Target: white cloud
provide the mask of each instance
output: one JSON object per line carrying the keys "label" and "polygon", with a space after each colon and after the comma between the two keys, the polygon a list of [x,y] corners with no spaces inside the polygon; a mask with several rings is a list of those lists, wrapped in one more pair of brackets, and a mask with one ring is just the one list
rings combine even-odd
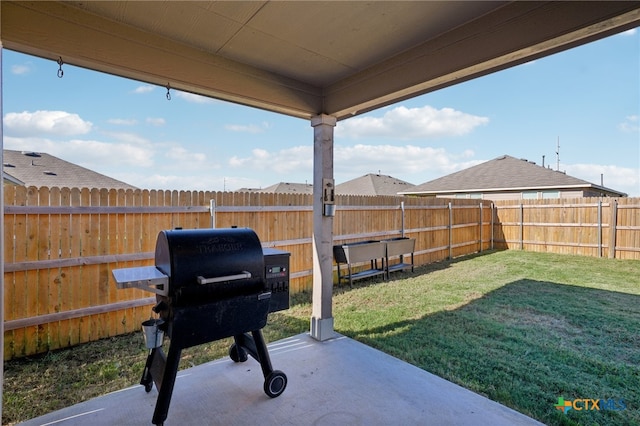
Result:
{"label": "white cloud", "polygon": [[[387,145],[372,145],[359,144],[352,146],[334,146],[334,168],[337,181],[342,182],[369,173],[381,173],[409,181],[411,177],[418,179],[422,176],[432,176],[437,177],[478,164],[483,161],[473,159],[475,154],[469,150],[458,153],[449,153],[443,148],[421,147],[410,145],[401,146]],[[297,174],[311,177],[313,166],[313,148],[309,146],[299,146],[274,152],[270,152],[264,149],[254,149],[248,157],[232,157],[229,161],[230,167],[241,168],[273,176],[293,175]],[[277,178],[269,178],[273,181],[266,185],[277,182]]]}
{"label": "white cloud", "polygon": [[188,102],[202,104],[209,103],[213,103],[217,101],[215,99],[204,96],[186,92],[180,91],[176,91],[175,93],[177,97],[182,99]]}
{"label": "white cloud", "polygon": [[623,122],[618,124],[618,129],[626,133],[634,133],[640,132],[640,117],[637,115],[630,115],[632,116],[627,116]]}
{"label": "white cloud", "polygon": [[148,168],[154,165],[153,159],[154,151],[152,147],[147,145],[124,143],[111,143],[99,141],[74,139],[65,141],[55,141],[44,138],[20,138],[4,137],[4,149],[44,152],[81,166],[112,176],[104,171],[111,167],[125,167]]}
{"label": "white cloud", "polygon": [[257,188],[261,183],[257,180],[248,178],[240,177],[216,175],[210,173],[192,174],[183,174],[179,175],[171,174],[145,174],[132,170],[113,177],[132,184],[138,187],[149,189],[203,191],[231,191],[243,188]]}
{"label": "white cloud", "polygon": [[168,189],[177,190],[211,190],[211,188],[207,188],[206,180],[201,177],[203,176],[184,175],[162,174],[146,174],[132,173],[122,179],[126,182],[135,182],[135,186],[142,188],[153,189],[160,189],[164,190]]}
{"label": "white cloud", "polygon": [[207,163],[207,156],[202,153],[192,152],[180,146],[172,146],[165,152],[164,156],[175,166],[181,168],[187,168],[189,169],[200,168],[207,165],[212,168],[218,168],[219,166]]}
{"label": "white cloud", "polygon": [[133,90],[133,93],[138,94],[143,94],[152,92],[155,88],[155,86],[149,85],[142,85],[144,86],[140,86]]}
{"label": "white cloud", "polygon": [[153,158],[154,152],[151,147],[138,144],[122,143],[111,143],[89,140],[72,140],[63,144],[71,149],[74,157],[78,163],[90,168],[95,168],[115,165],[120,166],[127,165],[137,167],[152,167],[154,164]]}
{"label": "white cloud", "polygon": [[123,143],[139,145],[143,146],[150,145],[150,142],[145,138],[135,133],[127,132],[104,132],[105,135],[110,137],[114,139],[119,142]]}
{"label": "white cloud", "polygon": [[235,156],[231,157],[229,161],[230,166],[236,168],[246,168],[255,171],[267,172],[279,175],[300,172],[302,173],[311,172],[313,165],[313,148],[310,146],[299,146],[297,147],[288,148],[272,153],[264,149],[257,148],[252,150],[250,157],[242,158]]}
{"label": "white cloud", "polygon": [[31,112],[26,111],[19,113],[7,113],[4,118],[5,129],[12,135],[32,136],[45,135],[67,136],[85,134],[90,132],[92,128],[92,123],[84,120],[77,114],[70,113],[62,111],[39,111]]}
{"label": "white cloud", "polygon": [[23,64],[16,64],[11,66],[11,73],[17,75],[24,75],[30,73],[31,69],[31,65]]}
{"label": "white cloud", "polygon": [[620,35],[627,36],[632,36],[636,34],[637,32],[637,28],[632,28],[634,29],[630,29],[621,33],[620,34]]}
{"label": "white cloud", "polygon": [[251,124],[247,125],[229,124],[224,126],[226,130],[237,132],[244,132],[254,134],[262,133],[270,127],[270,124],[267,122],[263,122],[259,125]]}
{"label": "white cloud", "polygon": [[451,108],[436,109],[430,106],[426,106],[419,108],[408,108],[400,106],[387,111],[382,117],[367,116],[350,118],[338,123],[335,131],[336,137],[357,139],[362,138],[393,138],[397,140],[404,140],[422,138],[431,138],[447,136],[460,136],[468,133],[478,126],[487,124],[490,120],[486,117],[476,116],[458,111]]}
{"label": "white cloud", "polygon": [[359,144],[354,146],[342,147],[336,147],[334,151],[335,173],[350,177],[349,179],[369,173],[380,173],[393,176],[405,180],[409,180],[409,176],[416,176],[428,174],[445,175],[461,169],[473,166],[482,161],[472,159],[475,153],[468,150],[458,154],[448,152],[443,148],[421,147],[410,145],[401,146],[391,145],[365,145]]}
{"label": "white cloud", "polygon": [[158,127],[163,126],[167,123],[166,122],[164,118],[157,118],[149,117],[146,119],[146,123]]}
{"label": "white cloud", "polygon": [[633,168],[621,167],[613,165],[587,164],[575,164],[562,167],[568,175],[599,185],[601,182],[601,175],[605,187],[626,193],[631,196],[640,196],[640,168]]}
{"label": "white cloud", "polygon": [[131,126],[137,124],[137,120],[133,119],[123,119],[116,118],[112,119],[108,119],[107,122],[111,124],[118,125]]}

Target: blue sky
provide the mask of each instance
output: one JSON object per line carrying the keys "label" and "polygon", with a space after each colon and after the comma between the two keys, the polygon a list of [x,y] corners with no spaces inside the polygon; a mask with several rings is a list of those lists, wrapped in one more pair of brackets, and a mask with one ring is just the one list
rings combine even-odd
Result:
{"label": "blue sky", "polygon": [[[417,185],[505,154],[533,161],[557,168],[556,143],[560,144],[559,167],[568,174],[600,185],[601,175],[605,186],[640,197],[640,32],[635,29],[608,38],[339,122],[335,131],[335,179],[338,184],[368,173],[382,173]],[[280,182],[312,183],[313,130],[308,121],[171,90],[171,100],[166,100],[167,89],[63,64],[64,77],[57,78],[58,63],[3,49],[3,95],[4,149],[45,152],[136,186],[149,189],[230,190],[265,187]]]}

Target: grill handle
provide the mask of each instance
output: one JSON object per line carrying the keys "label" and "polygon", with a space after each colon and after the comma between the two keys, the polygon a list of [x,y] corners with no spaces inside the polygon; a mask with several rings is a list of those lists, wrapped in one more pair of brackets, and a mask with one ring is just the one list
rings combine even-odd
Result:
{"label": "grill handle", "polygon": [[202,276],[197,277],[198,284],[202,285],[207,284],[236,280],[247,279],[251,278],[251,273],[247,271],[243,271],[242,273],[238,274],[218,277],[210,278],[205,278]]}

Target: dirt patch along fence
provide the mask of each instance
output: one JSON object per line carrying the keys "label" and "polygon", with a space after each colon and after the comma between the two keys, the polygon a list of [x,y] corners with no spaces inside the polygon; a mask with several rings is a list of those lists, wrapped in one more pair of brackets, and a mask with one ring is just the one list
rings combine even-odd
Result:
{"label": "dirt patch along fence", "polygon": [[[291,252],[291,293],[310,290],[312,286],[312,196],[299,194],[273,194],[188,191],[130,191],[24,187],[6,186],[5,191],[5,269],[4,280],[5,302],[5,359],[21,357],[138,330],[142,321],[149,318],[155,299],[150,293],[135,289],[117,290],[110,271],[117,268],[153,265],[156,237],[161,230],[235,226],[253,228],[265,246],[274,247]],[[334,239],[335,243],[398,237],[403,234],[416,239],[416,265],[476,252],[491,247],[491,209],[489,203],[476,200],[448,200],[395,197],[364,197],[342,196],[337,199],[337,211],[334,222]]]}

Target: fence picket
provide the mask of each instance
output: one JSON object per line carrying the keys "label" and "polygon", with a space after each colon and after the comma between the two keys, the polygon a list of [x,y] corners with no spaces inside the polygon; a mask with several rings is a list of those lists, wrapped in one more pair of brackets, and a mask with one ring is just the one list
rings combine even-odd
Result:
{"label": "fence picket", "polygon": [[[24,294],[16,284],[16,275],[22,274],[19,272],[5,272],[4,277],[4,289],[5,293],[4,302],[4,310],[5,320],[18,318],[21,310],[25,307]],[[5,228],[4,243],[5,257],[6,261],[16,261],[16,241],[14,237],[17,231],[17,215],[13,214],[5,214],[4,223]],[[24,342],[24,330],[12,330],[5,333],[4,350],[4,359],[12,358],[18,348],[18,354]],[[4,201],[5,205],[14,205],[15,201],[17,187],[8,184],[4,189]]]}
{"label": "fence picket", "polygon": [[[68,278],[71,269],[67,267],[59,267],[57,278],[60,287],[59,296],[59,304],[61,312],[70,310],[72,306],[73,290]],[[66,215],[60,214],[60,250],[57,256],[62,259],[70,256],[71,250],[71,240],[70,236],[72,219],[70,215]],[[71,320],[62,320],[58,322],[59,330],[59,343],[61,348],[67,347],[72,344],[71,331]],[[71,189],[65,187],[60,190],[59,206],[70,206],[71,200]]]}
{"label": "fence picket", "polygon": [[[27,215],[25,224],[26,228],[25,242],[26,244],[26,258],[29,260],[33,259],[37,260],[39,256],[38,249],[38,232],[39,218],[37,214]],[[26,287],[27,291],[26,304],[26,315],[31,316],[38,315],[39,275],[37,270],[32,270],[26,272]],[[38,340],[42,338],[42,331],[39,335],[39,326],[26,327],[26,332],[25,349],[26,353],[38,353],[41,346]],[[38,206],[38,193],[36,188],[32,187],[27,189],[27,205],[34,206]]]}

